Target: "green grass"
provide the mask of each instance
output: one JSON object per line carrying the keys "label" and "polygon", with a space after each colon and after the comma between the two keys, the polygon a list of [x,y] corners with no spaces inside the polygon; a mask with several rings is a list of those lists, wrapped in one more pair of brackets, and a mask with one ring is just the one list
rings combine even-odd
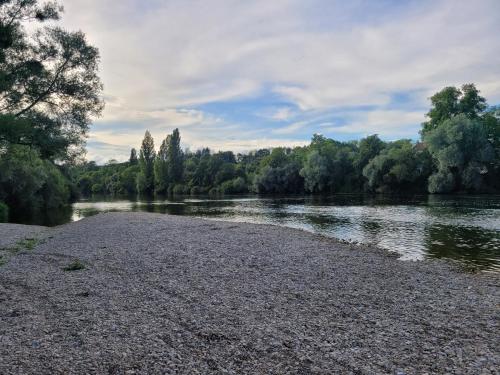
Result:
{"label": "green grass", "polygon": [[26,238],[22,240],[17,242],[17,246],[24,250],[33,250],[39,242],[39,240],[35,238]]}
{"label": "green grass", "polygon": [[74,271],[81,270],[85,269],[85,264],[80,261],[79,259],[75,260],[71,263],[62,269],[65,271]]}
{"label": "green grass", "polygon": [[4,265],[8,262],[9,258],[23,251],[31,251],[38,245],[40,241],[35,238],[27,238],[20,240],[13,246],[4,248],[0,248],[0,266]]}

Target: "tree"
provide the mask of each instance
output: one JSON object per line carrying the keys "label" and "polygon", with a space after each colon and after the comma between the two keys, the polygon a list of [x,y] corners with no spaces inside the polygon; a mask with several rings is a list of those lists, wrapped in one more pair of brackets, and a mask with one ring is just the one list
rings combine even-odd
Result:
{"label": "tree", "polygon": [[487,107],[485,98],[480,96],[474,84],[464,84],[460,90],[455,87],[447,87],[435,94],[430,98],[432,107],[426,115],[430,120],[423,123],[422,136],[435,129],[443,122],[452,118],[457,115],[462,114],[471,119],[478,119],[483,113]]}
{"label": "tree", "polygon": [[162,194],[167,193],[170,182],[169,174],[168,157],[171,134],[166,139],[162,141],[160,148],[155,160],[154,165],[155,191]]}
{"label": "tree", "polygon": [[168,174],[170,179],[173,184],[177,184],[182,182],[183,170],[184,169],[183,162],[183,153],[180,146],[180,136],[179,131],[176,127],[173,132],[169,139],[167,153]]}
{"label": "tree", "polygon": [[49,161],[41,159],[38,151],[29,148],[25,146],[11,145],[7,153],[0,158],[0,201],[4,201],[11,208],[15,208],[16,214],[25,213],[31,213],[36,211],[49,209],[61,206],[67,203],[70,197],[70,188],[68,180],[63,175],[58,167]]}
{"label": "tree", "polygon": [[155,158],[154,141],[149,131],[146,131],[141,147],[139,161],[140,171],[137,178],[137,188],[138,192],[146,194],[152,194],[154,190],[154,162]]}
{"label": "tree", "polygon": [[385,143],[375,134],[362,139],[359,141],[358,148],[356,156],[354,160],[354,166],[358,171],[362,171],[365,166],[369,163],[369,161],[379,154],[385,146]]}
{"label": "tree", "polygon": [[481,191],[484,187],[484,182],[490,171],[489,166],[495,159],[495,151],[488,137],[487,129],[481,121],[468,118],[465,114],[460,114],[444,122],[434,130],[428,132],[424,137],[424,141],[436,163],[437,172],[429,178],[429,193],[445,193],[459,190],[474,191]]}
{"label": "tree", "polygon": [[55,1],[41,4],[36,0],[5,0],[0,2],[0,145],[12,144],[23,145],[37,148],[41,158],[65,160],[70,159],[82,152],[85,136],[92,118],[100,115],[103,107],[101,82],[97,74],[99,58],[98,50],[87,43],[85,36],[82,32],[69,32],[54,26],[49,26],[31,33],[27,32],[22,23],[28,21],[58,20],[63,9]]}
{"label": "tree", "polygon": [[304,179],[304,183],[306,191],[313,193],[324,192],[329,184],[329,180],[328,161],[325,157],[321,156],[317,150],[313,150],[308,156],[305,163],[304,167],[300,170],[300,174]]}
{"label": "tree", "polygon": [[383,193],[404,192],[425,191],[425,184],[431,170],[431,162],[429,154],[426,150],[419,150],[408,140],[401,140],[391,143],[368,163],[363,170],[363,174],[367,179],[368,188],[372,191]]}
{"label": "tree", "polygon": [[269,155],[262,158],[260,164],[260,168],[254,179],[254,189],[259,193],[286,194],[284,193],[299,193],[304,191],[304,178],[300,175],[301,163],[295,157],[291,149],[278,147],[273,149]]}
{"label": "tree", "polygon": [[129,160],[129,164],[130,166],[137,165],[138,161],[137,154],[137,152],[135,148],[132,148],[130,154]]}
{"label": "tree", "polygon": [[304,181],[302,176],[300,174],[300,165],[295,161],[291,162],[279,167],[264,166],[259,173],[255,176],[254,185],[255,190],[259,193],[283,194],[290,193],[298,193],[303,192]]}

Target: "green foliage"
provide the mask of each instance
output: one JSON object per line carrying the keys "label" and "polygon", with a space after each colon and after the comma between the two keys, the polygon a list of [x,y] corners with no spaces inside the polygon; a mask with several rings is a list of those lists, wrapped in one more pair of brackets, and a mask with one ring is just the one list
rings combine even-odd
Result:
{"label": "green foliage", "polygon": [[0,203],[0,223],[3,223],[8,221],[8,214],[9,210],[7,205],[5,203],[1,202]]}
{"label": "green foliage", "polygon": [[221,184],[220,189],[223,194],[238,194],[247,193],[248,191],[248,187],[246,181],[241,177],[234,178],[236,179],[226,181]]}
{"label": "green foliage", "polygon": [[139,171],[139,167],[136,163],[134,165],[127,167],[122,171],[120,173],[120,179],[121,185],[120,193],[125,194],[133,194],[137,192],[136,185],[136,177]]}
{"label": "green foliage", "polygon": [[303,168],[301,169],[300,174],[304,178],[304,182],[306,191],[313,193],[322,192],[326,190],[329,184],[330,178],[330,174],[328,168],[328,160],[324,157],[320,155],[319,151],[313,150],[308,156],[305,163]]}
{"label": "green foliage", "polygon": [[174,192],[174,185],[181,183],[183,180],[184,166],[184,156],[180,146],[180,135],[178,129],[175,129],[172,134],[168,135],[165,140],[163,140],[158,153],[154,162],[154,170],[155,192],[163,194],[169,192]]}
{"label": "green foliage", "polygon": [[32,250],[36,247],[39,242],[39,240],[35,238],[25,238],[25,239],[18,241],[16,245],[19,249],[23,250],[27,250],[31,251]]}
{"label": "green foliage", "polygon": [[183,172],[184,166],[183,153],[180,147],[180,134],[178,129],[174,129],[172,135],[168,138],[167,159],[168,171],[168,175],[172,183],[175,184],[182,182]]}
{"label": "green foliage", "polygon": [[419,150],[408,140],[403,140],[391,143],[367,164],[363,170],[363,174],[367,179],[367,184],[370,190],[381,193],[404,192],[425,191],[426,185],[426,181],[430,173],[432,167],[431,160],[427,151],[423,150]]}
{"label": "green foliage", "polygon": [[155,157],[154,142],[152,137],[149,131],[146,131],[145,136],[143,140],[140,152],[139,163],[140,170],[137,179],[137,188],[138,192],[145,194],[152,194],[154,190],[154,165]]}
{"label": "green foliage", "polygon": [[261,193],[279,194],[294,193],[299,193],[303,191],[304,181],[303,177],[299,174],[301,165],[296,161],[290,161],[290,163],[281,162],[282,166],[277,166],[273,167],[270,165],[264,165],[264,166],[255,177],[254,182],[254,188],[256,192]]}
{"label": "green foliage", "polygon": [[52,162],[40,158],[39,153],[24,146],[11,146],[6,153],[0,156],[0,199],[7,203],[8,205],[24,212],[32,212],[41,209],[48,209],[61,206],[67,203],[70,197],[70,185],[68,180]]}
{"label": "green foliage", "polygon": [[163,194],[167,192],[171,181],[169,177],[168,154],[168,150],[171,136],[167,136],[165,140],[162,141],[159,151],[154,162],[154,169],[155,191],[158,193]]}
{"label": "green foliage", "polygon": [[99,58],[98,50],[87,43],[85,36],[82,32],[70,32],[53,25],[29,33],[22,23],[33,21],[38,22],[59,19],[61,8],[54,2],[40,4],[35,0],[12,0],[0,2],[0,102],[0,147],[8,145],[27,145],[37,149],[42,159],[60,160],[73,158],[81,152],[85,135],[92,118],[99,115],[103,108],[101,83],[97,74]]}
{"label": "green foliage", "polygon": [[455,87],[447,87],[434,95],[430,98],[432,106],[430,111],[426,115],[430,120],[423,123],[422,135],[425,136],[425,134],[437,128],[443,122],[450,119],[455,116],[461,114],[470,119],[476,119],[480,118],[487,107],[485,98],[481,97],[474,84],[464,84],[460,90]]}
{"label": "green foliage", "polygon": [[379,139],[378,135],[372,135],[367,137],[360,140],[358,145],[358,149],[355,156],[354,161],[354,166],[357,171],[361,172],[366,165],[385,148],[385,143]]}
{"label": "green foliage", "polygon": [[340,142],[317,134],[313,136],[310,145],[304,147],[264,149],[236,155],[230,151],[213,153],[207,148],[192,152],[180,150],[180,135],[177,129],[162,142],[159,152],[155,156],[153,139],[146,133],[138,166],[134,162],[133,151],[127,163],[112,163],[99,167],[92,163],[86,163],[78,167],[75,182],[83,194],[97,193],[114,194],[130,193],[143,192],[167,194],[208,194],[215,195],[254,192],[265,194],[292,194],[305,193],[324,194],[368,191],[381,193],[479,191],[500,191],[500,110],[493,108],[487,109],[485,101],[473,85],[464,85],[461,89],[447,88],[433,96],[428,123],[424,124],[423,141],[415,143],[408,140],[402,140],[386,143],[375,134],[354,142]]}
{"label": "green foliage", "polygon": [[433,130],[428,132],[424,137],[424,141],[436,163],[437,173],[431,177],[429,185],[429,193],[442,193],[456,191],[481,191],[485,188],[484,183],[490,171],[490,166],[495,162],[495,152],[492,144],[488,139],[487,129],[479,119],[471,120],[463,113],[450,119],[446,120]]}
{"label": "green foliage", "polygon": [[64,271],[69,271],[67,272],[82,270],[86,268],[84,263],[77,259],[75,260],[63,268]]}
{"label": "green foliage", "polygon": [[12,257],[23,251],[31,251],[40,243],[39,239],[33,238],[25,238],[18,241],[12,246],[0,248],[0,266],[1,266],[7,263],[11,257]]}
{"label": "green foliage", "polygon": [[180,184],[176,184],[172,189],[172,193],[175,195],[181,195],[188,194],[190,193],[190,189],[184,185]]}

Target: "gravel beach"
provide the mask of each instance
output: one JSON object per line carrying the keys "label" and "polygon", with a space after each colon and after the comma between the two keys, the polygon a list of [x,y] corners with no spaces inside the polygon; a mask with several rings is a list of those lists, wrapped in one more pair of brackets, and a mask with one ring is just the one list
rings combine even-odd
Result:
{"label": "gravel beach", "polygon": [[[18,251],[0,269],[0,374],[396,374],[500,374],[500,284],[498,275],[468,274],[443,261],[402,262],[380,250],[346,244],[305,232],[282,227],[213,221],[185,217],[142,213],[106,213],[54,228],[45,228],[0,224],[0,244],[5,249],[24,238],[37,238],[37,247]],[[83,265],[84,269],[64,270],[76,260]]]}

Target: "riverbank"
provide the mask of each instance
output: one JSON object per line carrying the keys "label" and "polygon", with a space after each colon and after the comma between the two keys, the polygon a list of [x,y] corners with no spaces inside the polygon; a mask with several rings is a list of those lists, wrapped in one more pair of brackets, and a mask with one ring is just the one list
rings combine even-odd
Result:
{"label": "riverbank", "polygon": [[[212,221],[184,217],[142,213],[107,213],[39,232],[37,236],[38,245],[32,250],[21,250],[0,268],[0,373],[183,373],[187,374],[348,373],[496,373],[500,363],[497,345],[500,340],[500,292],[498,275],[466,274],[441,261],[402,262],[380,250],[354,246],[301,231],[281,227]],[[0,224],[1,238],[10,224]]]}

